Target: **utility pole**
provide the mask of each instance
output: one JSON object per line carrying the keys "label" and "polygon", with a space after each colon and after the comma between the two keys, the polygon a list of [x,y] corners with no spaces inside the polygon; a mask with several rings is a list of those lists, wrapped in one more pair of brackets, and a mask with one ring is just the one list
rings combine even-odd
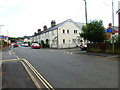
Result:
{"label": "utility pole", "polygon": [[[87,4],[86,0],[82,0],[85,1],[85,12],[86,24],[86,31],[88,29],[87,24]],[[87,43],[88,45],[88,41],[87,39]]]}
{"label": "utility pole", "polygon": [[113,28],[113,32],[114,30],[114,4],[113,0],[112,1],[112,18]]}
{"label": "utility pole", "polygon": [[[112,1],[112,24],[113,22],[112,32],[114,32],[114,4],[113,0]],[[113,43],[112,41],[113,45],[113,54],[114,52],[114,38],[115,40],[114,36],[112,37],[113,41],[112,39]]]}
{"label": "utility pole", "polygon": [[87,25],[87,4],[86,0],[84,0],[85,2],[85,13],[86,23],[86,27]]}

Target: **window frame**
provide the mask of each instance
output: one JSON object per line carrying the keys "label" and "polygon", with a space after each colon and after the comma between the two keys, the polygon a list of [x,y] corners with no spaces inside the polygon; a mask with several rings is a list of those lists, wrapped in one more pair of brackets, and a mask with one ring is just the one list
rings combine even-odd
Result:
{"label": "window frame", "polygon": [[63,44],[65,44],[65,39],[63,39]]}

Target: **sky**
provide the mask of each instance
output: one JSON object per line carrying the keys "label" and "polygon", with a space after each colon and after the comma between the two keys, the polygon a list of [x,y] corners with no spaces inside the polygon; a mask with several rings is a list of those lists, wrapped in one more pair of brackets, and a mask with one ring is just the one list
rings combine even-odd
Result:
{"label": "sky", "polygon": [[[34,34],[35,31],[36,33],[38,29],[42,29],[43,31],[43,26],[46,25],[49,27],[51,26],[51,20],[55,20],[57,22],[55,23],[60,23],[68,19],[71,19],[76,22],[81,22],[85,23],[85,4],[84,0],[0,0],[0,25],[5,25],[0,27],[0,35],[6,35],[10,37],[21,37],[26,36],[24,35],[30,36]],[[112,0],[86,0],[87,2],[87,13],[88,21],[93,20],[101,20],[103,21],[103,25],[107,28],[109,23],[112,23]],[[120,0],[113,0],[114,4],[114,25],[117,26],[118,26],[118,14],[116,14],[116,13],[118,9],[118,1],[120,1]]]}

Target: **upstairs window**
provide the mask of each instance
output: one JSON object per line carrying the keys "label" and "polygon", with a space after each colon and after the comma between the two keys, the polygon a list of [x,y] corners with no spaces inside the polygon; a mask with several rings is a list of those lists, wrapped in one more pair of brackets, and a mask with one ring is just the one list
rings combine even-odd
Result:
{"label": "upstairs window", "polygon": [[69,33],[69,30],[67,30],[67,33]]}
{"label": "upstairs window", "polygon": [[77,33],[77,30],[74,30],[74,33]]}
{"label": "upstairs window", "polygon": [[65,33],[65,30],[63,28],[63,33]]}

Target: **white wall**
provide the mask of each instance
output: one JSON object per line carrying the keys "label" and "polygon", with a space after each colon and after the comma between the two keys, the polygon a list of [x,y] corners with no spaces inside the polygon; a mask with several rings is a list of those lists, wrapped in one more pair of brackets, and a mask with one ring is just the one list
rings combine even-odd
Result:
{"label": "white wall", "polygon": [[[44,33],[34,37],[34,41],[38,41],[39,43],[39,38],[40,36],[40,41],[43,40],[44,40],[45,43],[47,38],[48,40],[49,38],[49,41],[50,47],[54,48],[58,48],[56,47],[59,46],[59,48],[67,48],[76,47],[76,45],[80,46],[80,38],[77,37],[79,37],[79,33],[81,33],[81,32],[80,28],[76,26],[73,22],[69,22],[69,21],[65,23],[57,29]],[[74,33],[74,30],[77,30],[77,33]],[[63,43],[63,39],[65,39],[65,43]],[[73,39],[77,40],[75,41],[77,42],[73,42]],[[65,31],[65,33],[63,33],[63,28]],[[67,33],[67,30],[69,30],[69,33]],[[58,41],[58,44],[60,45],[57,45],[57,39]],[[58,34],[58,39],[57,38],[57,32]],[[54,39],[54,43],[53,41]]]}
{"label": "white wall", "polygon": [[[59,47],[61,48],[65,48],[76,47],[76,45],[80,45],[80,42],[78,42],[78,39],[80,39],[76,37],[80,35],[78,34],[82,31],[72,22],[66,22],[65,24],[60,27],[59,27],[58,31],[59,29],[59,37],[58,35],[59,39]],[[77,33],[74,33],[74,30],[77,30]],[[73,39],[76,39],[76,42],[73,42]],[[65,43],[63,43],[63,39],[65,39]],[[65,33],[63,33],[63,28],[65,31]],[[69,33],[67,33],[67,30],[69,30]]]}

